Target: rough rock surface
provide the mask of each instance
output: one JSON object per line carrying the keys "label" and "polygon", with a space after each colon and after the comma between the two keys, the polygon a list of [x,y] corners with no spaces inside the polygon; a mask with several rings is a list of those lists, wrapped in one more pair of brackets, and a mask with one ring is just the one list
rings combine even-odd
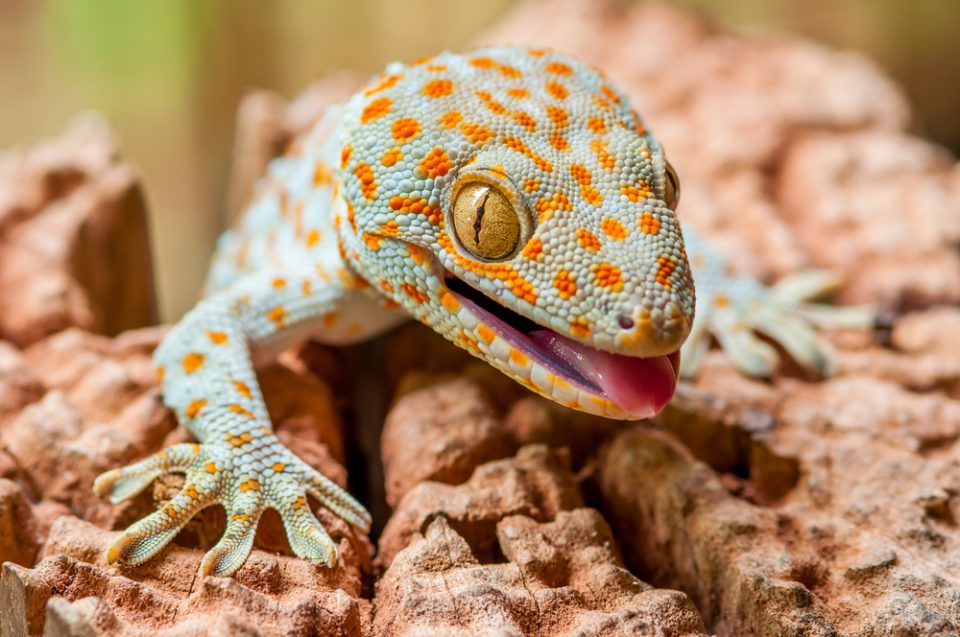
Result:
{"label": "rough rock surface", "polygon": [[[798,40],[736,37],[687,12],[656,5],[545,0],[525,3],[482,39],[554,46],[590,60],[626,89],[667,148],[683,182],[682,217],[716,238],[739,266],[769,281],[799,265],[829,266],[845,274],[842,302],[872,301],[898,315],[889,331],[830,334],[838,350],[838,373],[828,381],[808,382],[788,362],[770,383],[743,379],[712,351],[697,382],[682,384],[670,408],[652,425],[625,425],[570,412],[529,393],[419,325],[408,325],[391,334],[381,373],[383,483],[357,492],[376,511],[386,506],[372,495],[384,491],[393,510],[378,540],[375,560],[370,542],[320,510],[344,557],[335,571],[317,570],[292,557],[275,516],[264,517],[253,555],[235,579],[195,578],[197,563],[223,528],[222,510],[206,510],[156,559],[134,570],[105,565],[103,549],[117,531],[161,502],[179,480],[171,476],[124,506],[111,506],[93,497],[92,476],[187,437],[159,401],[149,358],[164,329],[120,330],[150,323],[153,307],[142,200],[130,169],[116,159],[103,127],[79,125],[61,139],[0,159],[0,362],[0,631],[4,635],[40,634],[649,635],[943,636],[960,634],[960,257],[960,166],[946,153],[909,132],[909,108],[896,88],[865,59]],[[358,356],[311,345],[260,372],[278,433],[295,451],[342,484],[357,465],[353,384],[343,367]],[[342,76],[320,85],[289,107],[275,98],[254,95],[239,118],[231,206],[241,206],[264,163],[354,84]]]}
{"label": "rough rock surface", "polygon": [[80,326],[97,333],[116,334],[126,329],[149,325],[156,321],[154,290],[145,202],[134,170],[117,159],[117,144],[103,120],[90,115],[77,118],[60,138],[0,155],[0,338],[23,346],[70,326]]}

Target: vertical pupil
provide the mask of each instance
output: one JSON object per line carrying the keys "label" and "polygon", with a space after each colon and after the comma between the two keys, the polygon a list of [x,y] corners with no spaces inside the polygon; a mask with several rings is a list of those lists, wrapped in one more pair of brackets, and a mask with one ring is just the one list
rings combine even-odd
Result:
{"label": "vertical pupil", "polygon": [[475,209],[476,215],[473,225],[473,229],[475,234],[475,245],[479,247],[480,241],[480,232],[482,228],[482,220],[485,213],[485,206],[490,195],[490,190],[484,193],[483,199]]}

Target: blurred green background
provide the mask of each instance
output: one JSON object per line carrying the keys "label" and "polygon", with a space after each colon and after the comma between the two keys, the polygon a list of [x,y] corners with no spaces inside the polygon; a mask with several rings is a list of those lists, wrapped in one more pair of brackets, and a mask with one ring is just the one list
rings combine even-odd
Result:
{"label": "blurred green background", "polygon": [[[388,62],[465,46],[508,11],[515,0],[289,0],[266,2],[259,0],[0,0],[0,148],[58,133],[76,111],[94,109],[106,114],[121,139],[123,155],[141,169],[150,203],[162,317],[173,321],[194,302],[222,221],[234,110],[244,91],[252,87],[271,88],[290,98],[319,76],[341,68],[371,74]],[[960,0],[675,0],[707,12],[741,32],[795,32],[843,48],[862,50],[881,63],[904,87],[917,109],[917,129],[956,152],[960,147]]]}

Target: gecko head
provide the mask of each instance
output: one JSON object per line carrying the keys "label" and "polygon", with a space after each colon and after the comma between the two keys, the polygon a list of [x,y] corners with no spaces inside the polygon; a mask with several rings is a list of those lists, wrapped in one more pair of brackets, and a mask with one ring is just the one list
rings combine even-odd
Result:
{"label": "gecko head", "polygon": [[689,331],[694,313],[694,290],[675,212],[680,185],[659,144],[650,136],[624,96],[595,71],[561,54],[501,47],[462,55],[445,54],[411,65],[394,65],[373,85],[350,100],[344,112],[341,176],[349,223],[340,226],[346,256],[360,274],[423,322],[531,389],[574,408],[614,418],[634,419],[653,416],[668,402],[675,388],[679,348]]}

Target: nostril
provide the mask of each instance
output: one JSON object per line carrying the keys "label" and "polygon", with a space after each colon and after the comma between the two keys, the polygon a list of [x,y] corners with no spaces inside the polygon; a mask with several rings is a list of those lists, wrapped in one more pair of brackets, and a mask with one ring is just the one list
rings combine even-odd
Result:
{"label": "nostril", "polygon": [[621,315],[618,320],[619,324],[621,328],[626,330],[631,329],[636,325],[633,319],[625,315]]}

